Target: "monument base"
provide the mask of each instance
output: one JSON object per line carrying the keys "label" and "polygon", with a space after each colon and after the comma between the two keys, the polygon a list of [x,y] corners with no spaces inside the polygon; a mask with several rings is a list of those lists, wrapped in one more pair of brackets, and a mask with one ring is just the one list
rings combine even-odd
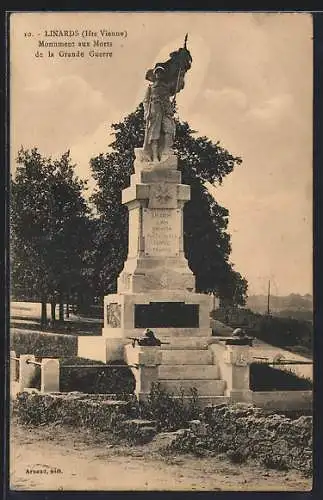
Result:
{"label": "monument base", "polygon": [[211,305],[209,295],[181,291],[164,291],[151,291],[144,293],[121,293],[104,296],[104,326],[102,332],[103,336],[109,338],[120,338],[139,337],[147,327],[155,331],[157,337],[164,339],[168,337],[193,336],[211,336],[209,313]]}
{"label": "monument base", "polygon": [[124,345],[130,340],[118,338],[109,338],[101,336],[78,336],[78,357],[80,357],[102,362],[107,363],[114,361],[124,361]]}
{"label": "monument base", "polygon": [[104,325],[102,331],[102,336],[80,336],[78,340],[78,356],[105,362],[125,360],[124,346],[131,343],[131,338],[140,337],[146,328],[152,329],[161,341],[170,343],[165,345],[166,350],[173,347],[193,349],[201,344],[206,345],[206,340],[212,338],[209,315],[210,307],[210,297],[204,294],[168,290],[145,293],[121,293],[104,296]]}

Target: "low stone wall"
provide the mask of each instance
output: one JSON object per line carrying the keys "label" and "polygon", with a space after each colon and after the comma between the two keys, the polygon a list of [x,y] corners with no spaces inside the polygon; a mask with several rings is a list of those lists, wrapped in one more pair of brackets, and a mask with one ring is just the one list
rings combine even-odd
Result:
{"label": "low stone wall", "polygon": [[311,410],[313,403],[313,395],[312,391],[263,391],[261,392],[252,392],[252,400],[255,405],[262,408],[279,411],[288,411]]}
{"label": "low stone wall", "polygon": [[[205,408],[197,420],[187,421],[184,429],[171,433],[171,438],[163,449],[167,453],[192,453],[197,456],[224,454],[234,463],[242,463],[248,460],[254,461],[268,468],[282,470],[297,469],[309,477],[312,473],[312,416],[303,416],[293,419],[281,414],[277,414],[267,409],[256,408],[250,404],[239,403],[232,405],[222,404]],[[135,444],[150,441],[160,428],[163,429],[167,415],[171,409],[168,403],[152,415],[150,410],[145,420],[141,415],[140,407],[132,395],[126,400],[112,399],[110,395],[73,393],[54,393],[48,394],[23,392],[12,403],[12,414],[21,424],[32,426],[54,424],[88,428],[95,432],[106,432],[106,438],[118,442],[122,440]],[[185,418],[189,416],[186,411]],[[179,428],[175,424],[174,429]]]}
{"label": "low stone wall", "polygon": [[75,427],[86,427],[93,428],[99,431],[106,430],[110,430],[117,431],[122,424],[124,420],[136,414],[136,406],[134,401],[112,400],[109,395],[101,394],[85,394],[76,392],[66,393],[53,393],[47,394],[35,392],[21,392],[12,403],[12,413],[18,420],[21,424],[36,425],[41,425],[55,423],[62,425],[72,425]]}
{"label": "low stone wall", "polygon": [[139,409],[136,399],[131,395],[125,395],[121,401],[116,394],[85,394],[76,392],[44,394],[31,390],[20,393],[12,403],[12,416],[21,424],[30,426],[57,425],[80,428],[86,428],[94,433],[105,433],[105,439],[116,442],[125,441],[130,444],[142,444],[151,440],[157,432],[157,423],[153,420],[139,418]]}
{"label": "low stone wall", "polygon": [[256,408],[251,405],[240,403],[233,405],[219,405],[205,409],[201,420],[193,421],[190,429],[186,429],[177,435],[169,447],[168,451],[185,453],[190,452],[198,456],[213,454],[224,454],[235,463],[242,463],[248,460],[254,461],[268,468],[282,470],[297,469],[309,477],[312,472],[312,416],[302,416],[294,420],[280,414],[271,413],[264,409]]}

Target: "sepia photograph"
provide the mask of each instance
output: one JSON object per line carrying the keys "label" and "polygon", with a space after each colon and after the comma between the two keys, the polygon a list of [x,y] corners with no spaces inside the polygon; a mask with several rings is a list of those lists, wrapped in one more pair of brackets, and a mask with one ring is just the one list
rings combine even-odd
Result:
{"label": "sepia photograph", "polygon": [[88,12],[25,12],[8,13],[10,110],[9,232],[10,254],[10,342],[9,491],[166,491],[312,491],[313,465],[313,20],[310,12]]}

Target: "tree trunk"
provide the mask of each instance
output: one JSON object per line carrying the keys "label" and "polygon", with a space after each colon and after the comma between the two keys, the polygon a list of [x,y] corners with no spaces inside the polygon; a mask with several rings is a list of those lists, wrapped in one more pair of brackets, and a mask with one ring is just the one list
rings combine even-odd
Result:
{"label": "tree trunk", "polygon": [[64,322],[64,304],[60,299],[59,306],[59,320],[60,322]]}
{"label": "tree trunk", "polygon": [[77,305],[77,309],[78,313],[82,313],[83,309],[83,293],[79,293],[78,296]]}
{"label": "tree trunk", "polygon": [[55,302],[51,302],[51,318],[52,322],[55,322],[56,320],[56,304]]}
{"label": "tree trunk", "polygon": [[41,303],[41,326],[43,327],[47,326],[47,301],[43,299]]}
{"label": "tree trunk", "polygon": [[69,296],[67,296],[66,312],[66,317],[68,320],[70,311],[69,308],[70,308],[69,301]]}
{"label": "tree trunk", "polygon": [[82,300],[81,298],[81,294],[82,293],[78,292],[74,295],[74,299],[73,312],[75,314],[79,314],[80,310],[80,305]]}

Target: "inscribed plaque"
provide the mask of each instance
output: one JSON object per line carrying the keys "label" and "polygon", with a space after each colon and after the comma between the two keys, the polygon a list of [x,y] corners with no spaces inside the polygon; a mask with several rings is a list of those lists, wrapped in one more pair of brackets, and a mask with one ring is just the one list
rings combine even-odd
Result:
{"label": "inscribed plaque", "polygon": [[179,255],[179,245],[181,233],[181,215],[179,209],[143,209],[143,233],[145,241],[145,255],[154,256],[175,256]]}

